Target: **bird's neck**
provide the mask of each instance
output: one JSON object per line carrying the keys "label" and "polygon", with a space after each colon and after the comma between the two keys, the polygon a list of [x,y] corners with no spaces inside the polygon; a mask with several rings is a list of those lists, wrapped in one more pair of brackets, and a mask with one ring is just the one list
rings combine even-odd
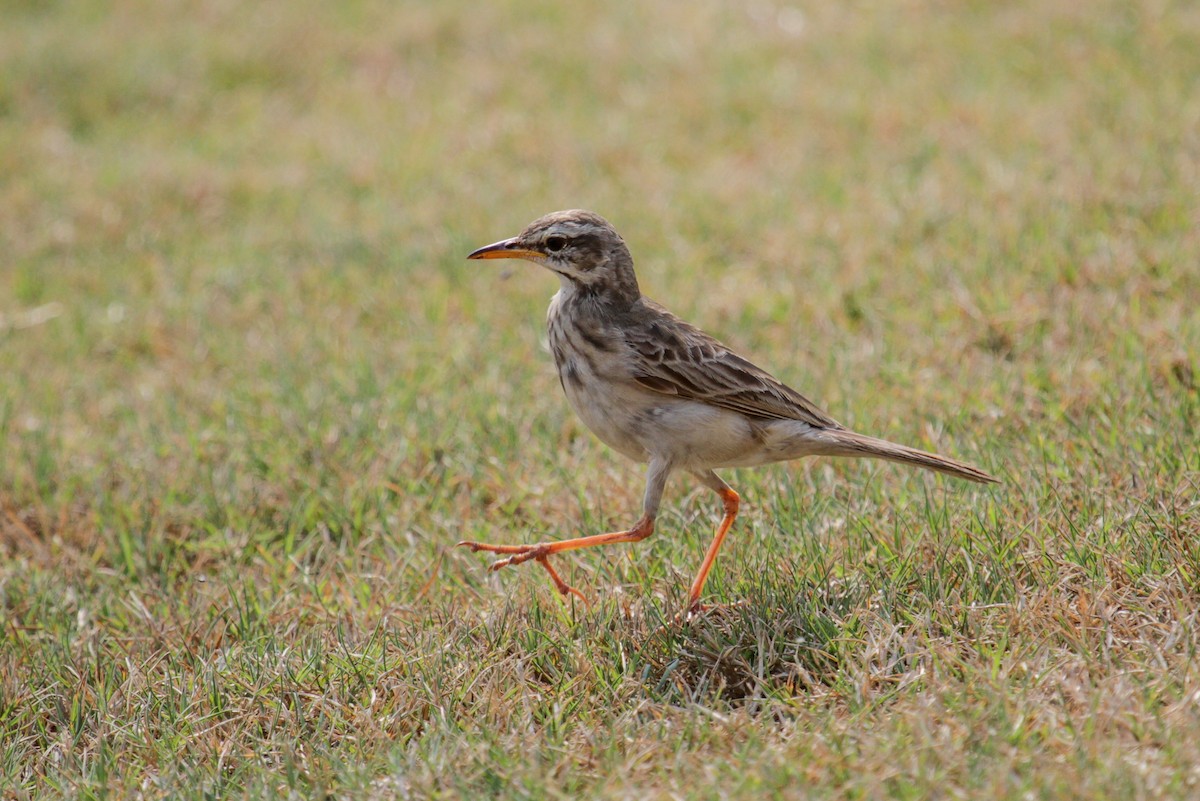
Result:
{"label": "bird's neck", "polygon": [[572,307],[576,313],[585,315],[596,314],[609,317],[626,312],[642,297],[635,280],[632,287],[615,287],[608,285],[585,284],[564,276],[560,276],[560,289],[555,298],[555,304],[560,308]]}
{"label": "bird's neck", "polygon": [[580,280],[559,272],[560,285],[559,299],[564,303],[579,304],[614,311],[625,311],[634,305],[641,297],[640,288],[630,259],[626,254],[622,263],[618,264],[615,269],[604,269],[602,273],[590,281]]}

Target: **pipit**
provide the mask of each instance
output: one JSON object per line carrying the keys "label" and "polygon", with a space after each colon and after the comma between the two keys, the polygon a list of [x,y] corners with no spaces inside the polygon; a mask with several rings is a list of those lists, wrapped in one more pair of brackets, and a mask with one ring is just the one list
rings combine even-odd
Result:
{"label": "pipit", "polygon": [[544,266],[558,276],[561,284],[548,309],[548,338],[562,388],[578,416],[602,440],[617,451],[648,466],[641,518],[628,530],[533,544],[502,545],[465,541],[458,546],[504,555],[490,570],[534,560],[543,566],[560,593],[585,597],[561,578],[550,562],[551,555],[579,548],[640,541],[652,535],[667,479],[675,470],[686,470],[722,498],[724,514],[687,595],[687,615],[704,609],[699,600],[708,574],[739,509],[739,495],[714,472],[714,468],[753,466],[814,455],[876,458],[913,465],[976,482],[993,483],[998,480],[972,465],[847,430],[799,393],[705,333],[641,294],[630,251],[617,231],[603,218],[584,209],[554,212],[530,223],[520,234],[473,251],[468,259],[525,259]]}

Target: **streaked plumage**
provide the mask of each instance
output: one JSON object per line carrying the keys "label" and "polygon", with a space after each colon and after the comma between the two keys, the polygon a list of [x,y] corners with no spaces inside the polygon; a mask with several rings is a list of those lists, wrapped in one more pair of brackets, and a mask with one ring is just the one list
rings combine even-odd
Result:
{"label": "streaked plumage", "polygon": [[561,285],[548,310],[549,342],[564,392],[580,418],[599,438],[624,455],[649,464],[642,519],[628,531],[533,545],[494,545],[464,541],[460,546],[510,555],[492,565],[493,569],[534,559],[546,568],[561,593],[580,594],[561,579],[547,560],[551,554],[580,547],[640,540],[651,534],[667,478],[674,470],[687,470],[722,496],[726,513],[689,593],[688,609],[694,612],[709,568],[738,509],[738,495],[713,472],[713,468],[757,465],[812,455],[871,457],[911,464],[977,482],[996,482],[990,475],[965,463],[852,432],[836,422],[803,395],[640,293],[629,249],[609,223],[592,212],[573,210],[552,213],[531,223],[520,235],[474,251],[469,258],[523,258],[542,265],[559,275]]}

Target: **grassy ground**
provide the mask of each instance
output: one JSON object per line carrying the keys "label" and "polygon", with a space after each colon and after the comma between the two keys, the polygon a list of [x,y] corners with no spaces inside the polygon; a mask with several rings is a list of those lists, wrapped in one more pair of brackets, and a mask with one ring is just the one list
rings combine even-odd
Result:
{"label": "grassy ground", "polygon": [[[1125,798],[1194,797],[1200,777],[1200,311],[1200,8],[1188,2],[856,4],[678,3],[586,9],[555,3],[3,3],[0,53],[0,793],[4,798],[277,796],[577,798]],[[748,605],[684,628],[671,626],[720,506],[681,476],[670,485],[659,533],[644,544],[564,557],[559,568],[594,599],[591,608],[560,601],[536,568],[487,574],[483,557],[449,549],[459,539],[530,541],[625,526],[638,514],[642,472],[599,445],[567,409],[543,345],[542,314],[556,282],[533,266],[465,263],[464,254],[553,209],[581,206],[608,216],[632,245],[646,292],[750,354],[855,428],[973,460],[1006,480],[989,490],[876,464],[813,461],[727,475],[746,503],[709,586],[712,597]]]}

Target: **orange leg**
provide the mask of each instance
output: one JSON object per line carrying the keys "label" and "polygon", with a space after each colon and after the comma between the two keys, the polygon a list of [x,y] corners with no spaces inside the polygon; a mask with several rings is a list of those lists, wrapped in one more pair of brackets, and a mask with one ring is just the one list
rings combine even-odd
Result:
{"label": "orange leg", "polygon": [[726,535],[738,513],[740,499],[737,493],[726,485],[715,490],[721,495],[724,506],[724,516],[706,553],[703,561],[688,593],[687,606],[687,613],[690,617],[693,612],[704,611],[704,606],[698,602],[708,575],[715,561],[718,552]]}
{"label": "orange leg", "polygon": [[586,599],[581,592],[567,584],[550,564],[549,556],[561,552],[580,548],[639,541],[650,536],[654,528],[654,518],[645,514],[630,530],[593,535],[548,543],[517,545],[498,545],[469,541],[458,542],[456,547],[468,547],[472,552],[485,551],[493,553],[511,555],[493,563],[489,569],[494,571],[510,565],[516,565],[534,559],[546,569],[561,595],[574,594],[586,603]]}

